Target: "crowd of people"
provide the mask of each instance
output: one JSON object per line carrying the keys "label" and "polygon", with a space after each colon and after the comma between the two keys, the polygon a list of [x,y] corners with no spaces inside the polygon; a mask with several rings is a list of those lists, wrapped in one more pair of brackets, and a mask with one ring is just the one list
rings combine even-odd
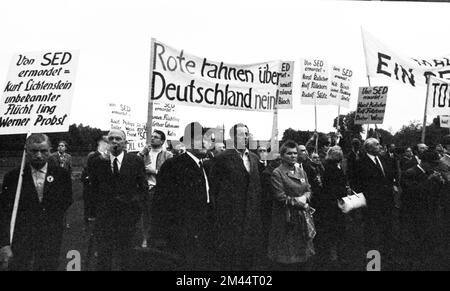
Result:
{"label": "crowd of people", "polygon": [[[84,185],[84,217],[86,224],[93,225],[98,270],[112,270],[115,257],[121,270],[135,270],[133,258],[136,233],[140,238],[139,247],[157,249],[171,258],[173,270],[318,270],[341,269],[350,260],[345,249],[348,242],[349,221],[363,229],[360,247],[364,251],[360,260],[364,261],[369,250],[380,252],[384,270],[395,270],[395,259],[399,252],[417,262],[416,269],[448,269],[450,265],[450,136],[443,136],[441,145],[428,146],[423,143],[400,150],[393,144],[383,147],[377,138],[353,139],[351,149],[345,156],[338,140],[331,140],[318,148],[314,139],[303,145],[290,140],[284,141],[277,153],[271,153],[270,148],[261,144],[254,151],[249,148],[250,131],[245,124],[236,124],[229,131],[231,143],[215,142],[203,138],[203,126],[196,122],[188,125],[181,141],[170,150],[165,149],[166,137],[162,131],[154,130],[148,145],[138,153],[127,153],[126,136],[122,130],[112,130],[98,142],[98,150],[90,153],[82,177]],[[3,268],[14,270],[53,270],[57,268],[64,227],[64,215],[72,201],[71,170],[71,156],[66,153],[67,143],[61,141],[55,154],[50,154],[50,142],[46,134],[32,134],[26,141],[26,162],[13,238],[10,244],[10,226],[19,174],[19,168],[5,174],[0,199],[0,258]],[[339,206],[343,198],[362,192],[367,205],[345,214]]]}

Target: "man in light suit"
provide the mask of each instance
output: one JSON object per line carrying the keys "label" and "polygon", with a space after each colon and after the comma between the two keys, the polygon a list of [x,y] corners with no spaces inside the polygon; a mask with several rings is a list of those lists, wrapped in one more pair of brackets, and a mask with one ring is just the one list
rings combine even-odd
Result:
{"label": "man in light suit", "polygon": [[392,226],[394,201],[393,198],[394,169],[385,161],[380,156],[381,146],[376,138],[369,138],[364,143],[366,154],[361,157],[357,164],[357,191],[361,192],[365,195],[367,203],[367,207],[364,214],[366,244],[367,250],[377,250],[381,252],[381,256],[386,255],[390,255],[390,251],[392,247]]}
{"label": "man in light suit", "polygon": [[97,268],[100,270],[111,270],[113,253],[114,248],[118,248],[121,270],[130,270],[132,267],[132,240],[136,230],[136,224],[140,217],[143,198],[148,188],[146,178],[143,160],[136,155],[129,154],[124,152],[126,144],[126,136],[124,132],[120,130],[111,130],[108,134],[108,139],[110,154],[108,157],[104,158],[99,155],[93,163],[93,169],[90,173],[92,194],[95,198],[96,204],[96,216],[95,235],[97,240],[98,250],[98,257]]}
{"label": "man in light suit", "polygon": [[214,257],[214,237],[213,228],[214,224],[213,199],[210,195],[207,166],[210,161],[206,160],[207,150],[201,134],[203,130],[199,122],[186,125],[185,136],[190,135],[196,130],[199,134],[192,137],[187,145],[187,152],[167,161],[163,164],[157,177],[156,189],[154,203],[151,211],[154,217],[153,221],[158,224],[157,229],[164,230],[163,236],[172,255],[179,258],[177,269],[184,270],[214,270],[215,266]]}
{"label": "man in light suit", "polygon": [[234,142],[234,147],[226,150],[216,158],[211,173],[211,187],[210,191],[216,202],[217,228],[217,242],[218,254],[222,270],[248,270],[255,269],[257,264],[263,259],[262,248],[263,239],[261,213],[261,189],[259,172],[258,168],[259,160],[258,156],[248,151],[249,139],[249,130],[245,124],[237,124],[230,129],[230,136]]}
{"label": "man in light suit", "polygon": [[9,263],[9,270],[26,270],[53,271],[57,269],[63,232],[63,219],[66,211],[72,203],[72,195],[71,180],[68,172],[64,169],[48,162],[50,151],[50,145],[49,138],[44,134],[31,134],[26,141],[26,164],[24,169],[22,186],[12,244],[10,244],[10,224],[15,198],[20,169],[15,169],[6,174],[4,180],[0,197],[0,257],[5,265]]}

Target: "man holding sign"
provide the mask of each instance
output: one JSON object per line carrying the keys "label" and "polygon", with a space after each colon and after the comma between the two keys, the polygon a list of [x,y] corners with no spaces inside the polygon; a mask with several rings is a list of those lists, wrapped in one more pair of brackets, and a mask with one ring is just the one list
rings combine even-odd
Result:
{"label": "man holding sign", "polygon": [[72,202],[72,193],[71,180],[69,174],[66,170],[48,162],[50,151],[50,141],[46,134],[31,134],[26,141],[26,164],[23,175],[22,189],[12,243],[10,241],[10,221],[13,208],[19,173],[19,169],[15,169],[5,175],[0,198],[0,258],[3,267],[8,267],[12,270],[56,270],[58,266],[58,259],[62,240],[64,215]]}

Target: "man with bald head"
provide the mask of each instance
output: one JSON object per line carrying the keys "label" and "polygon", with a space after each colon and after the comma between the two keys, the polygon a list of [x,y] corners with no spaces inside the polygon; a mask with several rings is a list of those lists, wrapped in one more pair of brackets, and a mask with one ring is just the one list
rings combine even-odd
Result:
{"label": "man with bald head", "polygon": [[369,138],[364,143],[366,154],[361,157],[357,164],[357,172],[356,187],[358,192],[363,192],[366,198],[367,204],[364,215],[366,244],[367,250],[376,250],[380,251],[382,257],[390,254],[392,239],[392,217],[394,204],[393,197],[393,186],[395,173],[388,163],[380,157],[381,146],[378,140],[374,138]]}
{"label": "man with bald head", "polygon": [[112,270],[113,249],[117,249],[119,253],[120,267],[123,270],[131,270],[132,244],[132,240],[136,230],[135,226],[140,217],[142,202],[148,188],[146,179],[144,163],[142,159],[136,155],[128,154],[125,152],[126,144],[126,136],[123,131],[114,129],[109,132],[107,137],[109,146],[110,153],[106,158],[99,156],[93,163],[93,170],[90,174],[92,190],[92,194],[95,198],[97,211],[96,216],[95,234],[98,246],[98,257],[97,268],[100,270]]}

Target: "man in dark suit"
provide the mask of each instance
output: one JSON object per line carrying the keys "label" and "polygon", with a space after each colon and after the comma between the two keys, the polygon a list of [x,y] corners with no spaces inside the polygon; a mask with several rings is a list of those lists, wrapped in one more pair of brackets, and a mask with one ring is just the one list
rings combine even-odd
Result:
{"label": "man in dark suit", "polygon": [[71,174],[72,170],[72,156],[66,152],[67,150],[67,142],[62,140],[58,144],[58,148],[56,152],[52,154],[51,154],[50,158],[51,162],[55,163],[61,167],[64,168]]}
{"label": "man in dark suit", "polygon": [[85,223],[87,223],[95,220],[95,202],[93,199],[90,182],[89,173],[94,170],[93,163],[98,157],[107,155],[107,151],[108,141],[106,136],[102,136],[97,142],[97,147],[96,151],[90,152],[87,157],[87,161],[86,166],[83,170],[82,174],[83,190],[84,214]]}
{"label": "man in dark suit", "polygon": [[96,202],[96,219],[95,232],[98,248],[98,257],[97,268],[100,270],[111,270],[113,253],[114,248],[118,248],[120,263],[121,270],[130,270],[132,261],[132,240],[136,230],[136,224],[140,217],[143,198],[147,190],[147,184],[143,160],[136,155],[128,154],[124,152],[126,144],[126,136],[124,132],[120,130],[111,130],[108,134],[109,149],[110,153],[108,157],[104,158],[100,156],[93,162],[93,169],[90,173],[92,192]]}
{"label": "man in dark suit", "polygon": [[50,152],[50,145],[49,138],[44,134],[31,134],[26,141],[26,164],[24,169],[22,186],[12,243],[10,245],[10,226],[20,169],[14,169],[5,175],[0,200],[0,257],[3,257],[3,263],[9,263],[9,270],[57,270],[63,231],[63,219],[66,211],[72,202],[72,195],[71,180],[68,172],[64,169],[48,163]]}
{"label": "man in dark suit", "polygon": [[[213,228],[214,224],[213,199],[210,195],[207,172],[208,161],[202,160],[206,157],[207,151],[201,134],[203,130],[200,124],[196,122],[186,125],[185,136],[190,135],[194,132],[199,132],[198,136],[192,136],[190,143],[186,143],[187,152],[165,162],[158,173],[154,203],[152,208],[153,220],[157,224],[156,229],[165,231],[162,235],[165,239],[170,252],[179,259],[177,268],[181,270],[214,270],[215,266],[214,259],[214,237]],[[198,130],[190,130],[196,128]]]}
{"label": "man in dark suit", "polygon": [[366,196],[367,208],[364,213],[365,231],[365,237],[367,250],[377,250],[386,255],[390,255],[390,250],[392,246],[392,231],[393,209],[394,205],[393,194],[394,172],[387,162],[380,158],[381,146],[376,138],[369,138],[364,143],[366,154],[361,157],[357,164],[357,191],[362,192]]}
{"label": "man in dark suit", "polygon": [[247,126],[243,124],[237,124],[230,129],[230,136],[234,144],[227,145],[228,149],[216,158],[211,174],[211,192],[216,201],[218,250],[221,269],[230,270],[248,270],[255,269],[256,265],[263,260],[262,247],[263,239],[261,213],[261,191],[260,178],[258,170],[259,158],[248,150],[249,140],[249,132]]}

